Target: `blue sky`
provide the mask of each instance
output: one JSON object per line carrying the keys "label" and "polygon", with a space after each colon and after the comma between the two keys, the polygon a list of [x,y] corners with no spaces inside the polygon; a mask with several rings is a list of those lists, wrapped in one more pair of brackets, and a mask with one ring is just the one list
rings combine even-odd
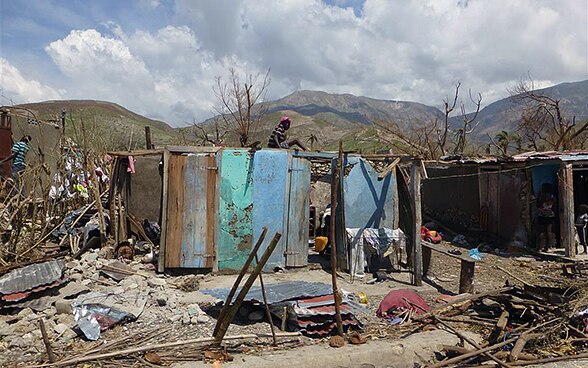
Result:
{"label": "blue sky", "polygon": [[266,98],[276,99],[301,89],[321,90],[333,93],[349,93],[382,99],[415,101],[439,107],[445,97],[452,94],[455,82],[484,96],[484,105],[506,96],[506,89],[528,74],[538,86],[588,79],[588,2],[584,0],[492,0],[324,0],[125,0],[82,1],[78,0],[0,0],[0,104],[28,102],[52,99],[99,99],[118,103],[136,112],[180,126],[193,120],[201,121],[213,115],[217,101],[212,90],[216,77],[226,77],[231,66],[241,73],[258,74],[270,69],[272,81]]}

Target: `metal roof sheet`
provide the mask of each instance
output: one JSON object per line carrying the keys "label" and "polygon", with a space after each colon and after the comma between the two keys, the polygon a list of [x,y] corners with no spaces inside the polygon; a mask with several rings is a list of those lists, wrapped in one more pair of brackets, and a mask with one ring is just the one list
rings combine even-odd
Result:
{"label": "metal roof sheet", "polygon": [[61,278],[64,270],[64,260],[51,260],[46,262],[33,264],[17,269],[11,271],[0,278],[0,293],[5,295],[30,290],[40,286],[50,284]]}
{"label": "metal roof sheet", "polygon": [[[316,282],[292,281],[272,284],[265,284],[265,288],[268,305],[282,301],[293,299],[299,299],[305,297],[313,297],[331,294],[333,291],[332,286],[324,283]],[[218,289],[205,289],[199,290],[205,294],[210,295],[225,301],[230,291],[230,288],[220,288]],[[253,301],[262,302],[263,298],[260,286],[253,286],[249,291],[244,301]],[[242,289],[238,288],[237,294]]]}

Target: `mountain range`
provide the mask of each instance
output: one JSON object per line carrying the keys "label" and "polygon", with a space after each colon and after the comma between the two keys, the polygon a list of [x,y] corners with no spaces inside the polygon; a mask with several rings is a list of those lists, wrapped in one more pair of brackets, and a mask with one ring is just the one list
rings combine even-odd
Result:
{"label": "mountain range", "polygon": [[[251,135],[251,142],[258,140],[265,144],[271,131],[281,116],[288,115],[294,120],[289,135],[313,143],[313,149],[333,149],[341,138],[346,149],[376,150],[387,146],[378,140],[377,125],[393,124],[402,130],[410,129],[411,125],[444,118],[444,113],[438,108],[415,102],[376,99],[348,94],[334,94],[318,91],[300,90],[280,99],[263,103],[263,108],[267,111],[256,130]],[[144,144],[144,126],[150,127],[155,145],[176,144],[197,144],[202,129],[194,127],[173,128],[165,122],[150,119],[130,111],[114,103],[90,100],[64,100],[43,102],[19,105],[36,113],[39,118],[48,120],[60,115],[63,108],[68,112],[68,121],[66,125],[66,134],[73,136],[81,134],[79,127],[82,120],[95,137],[104,139],[102,146],[106,149],[142,148]],[[475,133],[478,140],[486,140],[488,135],[493,136],[502,130],[512,130],[521,116],[523,107],[516,103],[515,97],[508,97],[485,106],[479,113],[477,119],[480,123]],[[578,82],[564,83],[535,91],[559,100],[563,111],[570,118],[575,115],[577,121],[588,119],[588,80]],[[235,146],[238,142],[236,134],[228,134],[226,144]],[[206,130],[211,131],[213,119],[198,124]],[[457,125],[462,117],[453,115],[452,124]]]}

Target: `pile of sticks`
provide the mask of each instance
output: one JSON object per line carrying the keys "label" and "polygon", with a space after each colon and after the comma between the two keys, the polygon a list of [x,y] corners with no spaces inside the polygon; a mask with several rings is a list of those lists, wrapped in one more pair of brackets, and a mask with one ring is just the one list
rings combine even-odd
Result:
{"label": "pile of sticks", "polygon": [[[418,321],[424,324],[435,324],[440,328],[448,330],[460,338],[461,342],[460,346],[443,346],[444,359],[429,367],[434,368],[466,364],[480,364],[484,361],[491,360],[503,367],[537,364],[547,361],[556,361],[585,358],[588,354],[584,352],[588,343],[588,320],[584,315],[584,311],[588,311],[588,294],[585,290],[588,284],[564,288],[531,285],[515,276],[509,275],[524,283],[522,287],[510,286],[484,293],[462,295],[422,316],[418,317]],[[478,344],[457,328],[474,330],[485,338],[485,342]]]}

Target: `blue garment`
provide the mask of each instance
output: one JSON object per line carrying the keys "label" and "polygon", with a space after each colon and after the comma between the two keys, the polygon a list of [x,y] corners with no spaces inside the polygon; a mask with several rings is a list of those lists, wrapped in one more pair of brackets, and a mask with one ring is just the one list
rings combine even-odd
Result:
{"label": "blue garment", "polygon": [[15,156],[12,163],[12,169],[13,173],[18,172],[24,170],[25,166],[25,161],[26,155],[30,149],[27,143],[22,141],[19,141],[12,146],[12,152]]}

